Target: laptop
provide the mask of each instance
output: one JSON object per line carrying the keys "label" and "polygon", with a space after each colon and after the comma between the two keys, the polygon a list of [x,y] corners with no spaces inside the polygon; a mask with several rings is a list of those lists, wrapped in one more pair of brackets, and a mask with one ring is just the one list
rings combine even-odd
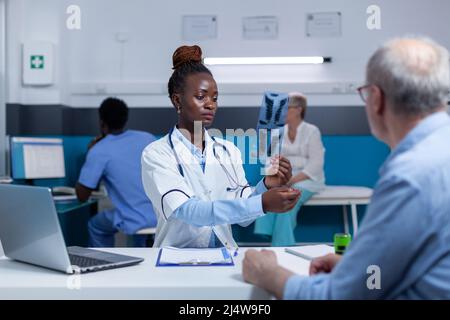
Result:
{"label": "laptop", "polygon": [[15,260],[71,274],[97,271],[134,265],[143,262],[143,258],[121,255],[79,247],[66,247],[51,192],[51,188],[17,185],[0,185],[0,236],[5,256]]}

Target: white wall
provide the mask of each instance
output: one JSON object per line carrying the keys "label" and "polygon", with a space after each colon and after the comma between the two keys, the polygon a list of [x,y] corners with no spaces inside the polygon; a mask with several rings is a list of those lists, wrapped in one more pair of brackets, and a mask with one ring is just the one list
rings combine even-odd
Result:
{"label": "white wall", "polygon": [[5,21],[6,14],[5,7],[5,0],[0,0],[0,176],[5,175],[6,173],[6,159],[5,155],[6,145],[6,140],[5,136],[6,132],[6,107],[5,105],[6,101],[5,97],[6,87],[6,66],[5,68],[6,62],[5,35],[6,22]]}
{"label": "white wall", "polygon": [[[67,77],[62,78],[64,64],[69,62],[65,60],[63,53],[61,29],[63,14],[65,11],[63,2],[54,0],[41,0],[37,1],[23,0],[7,0],[7,55],[8,91],[7,98],[9,103],[22,103],[26,104],[43,103],[61,103],[64,99],[64,81]],[[21,77],[22,69],[21,58],[22,60],[22,52],[21,45],[25,42],[34,40],[43,41],[49,41],[55,43],[57,47],[56,54],[56,62],[55,85],[48,87],[29,87],[23,86]]]}
{"label": "white wall", "polygon": [[[357,105],[361,103],[355,94],[330,94],[333,89],[348,90],[347,86],[361,83],[364,78],[364,67],[368,58],[378,45],[391,37],[417,33],[430,36],[450,48],[449,23],[450,1],[446,0],[302,0],[232,0],[222,1],[200,0],[168,0],[164,1],[126,0],[10,0],[8,11],[8,50],[9,82],[8,101],[20,103],[63,103],[75,106],[96,106],[106,94],[124,96],[131,106],[169,106],[165,85],[171,73],[171,56],[175,48],[184,43],[181,37],[181,15],[186,14],[218,14],[218,40],[198,41],[207,56],[282,56],[315,55],[331,56],[334,63],[317,66],[216,67],[211,68],[219,85],[221,105],[258,105],[260,101],[260,91],[269,88],[288,90],[299,88],[306,91],[321,91],[310,95],[310,103],[317,105]],[[48,40],[57,44],[56,81],[54,86],[43,88],[24,88],[20,83],[20,43],[32,40]],[[306,12],[342,11],[343,17],[343,36],[338,38],[318,38],[310,39],[305,37]],[[279,39],[274,41],[255,41],[241,39],[242,16],[275,15],[279,17]],[[82,29],[77,31],[69,30],[65,27],[66,7],[71,4],[80,5],[82,14]],[[373,4],[380,5],[382,12],[382,29],[378,31],[369,31],[366,26],[366,8]],[[122,47],[115,39],[116,32],[128,32],[131,40]],[[298,83],[322,83],[322,86],[300,85]]]}

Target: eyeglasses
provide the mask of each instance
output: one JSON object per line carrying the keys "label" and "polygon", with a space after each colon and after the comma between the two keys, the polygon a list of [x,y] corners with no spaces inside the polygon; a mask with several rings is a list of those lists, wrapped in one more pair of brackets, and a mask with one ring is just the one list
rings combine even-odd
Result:
{"label": "eyeglasses", "polygon": [[369,89],[372,85],[373,84],[368,84],[363,86],[362,86],[358,88],[357,89],[361,98],[364,103],[366,103],[368,98],[369,92],[367,89]]}

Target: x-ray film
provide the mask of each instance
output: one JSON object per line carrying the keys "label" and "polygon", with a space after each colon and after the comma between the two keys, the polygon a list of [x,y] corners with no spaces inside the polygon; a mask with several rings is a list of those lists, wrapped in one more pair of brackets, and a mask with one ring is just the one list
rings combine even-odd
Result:
{"label": "x-ray film", "polygon": [[267,159],[281,153],[281,149],[285,123],[288,107],[288,94],[284,93],[270,92],[265,92],[263,97],[257,127],[259,143],[259,157],[262,163],[266,164],[265,174],[269,174],[268,162]]}
{"label": "x-ray film", "polygon": [[257,129],[266,129],[270,130],[272,129],[283,128],[285,124],[285,120],[287,112],[288,106],[288,94],[283,93],[269,92],[265,92],[263,98],[259,118]]}

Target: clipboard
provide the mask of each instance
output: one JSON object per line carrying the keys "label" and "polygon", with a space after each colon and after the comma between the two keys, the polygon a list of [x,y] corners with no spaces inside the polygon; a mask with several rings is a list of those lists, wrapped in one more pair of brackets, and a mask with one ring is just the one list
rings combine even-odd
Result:
{"label": "clipboard", "polygon": [[[164,247],[159,250],[157,259],[156,263],[156,267],[198,267],[207,266],[205,267],[212,266],[233,266],[235,265],[232,257],[228,251],[225,247],[221,248],[214,248],[216,250],[220,249],[223,256],[224,260],[220,262],[216,262],[200,261],[195,259],[187,260],[182,262],[176,263],[170,263],[162,262],[161,257],[164,249]],[[188,250],[207,250],[212,248],[200,248],[198,249],[185,249]],[[165,247],[169,250],[170,248]],[[176,249],[179,250],[184,250],[182,249]]]}

